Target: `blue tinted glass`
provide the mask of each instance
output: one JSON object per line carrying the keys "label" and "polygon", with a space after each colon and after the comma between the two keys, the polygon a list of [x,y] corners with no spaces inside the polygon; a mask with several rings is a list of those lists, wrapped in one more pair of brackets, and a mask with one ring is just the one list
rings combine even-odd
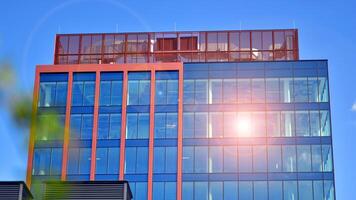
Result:
{"label": "blue tinted glass", "polygon": [[155,93],[156,95],[155,100],[155,104],[159,105],[164,104],[168,103],[167,102],[167,81],[165,80],[156,80],[156,88]]}
{"label": "blue tinted glass", "polygon": [[296,135],[299,136],[310,136],[309,129],[310,131],[309,122],[309,115],[308,111],[297,111],[295,112],[296,124]]}
{"label": "blue tinted glass", "polygon": [[137,147],[137,154],[136,169],[136,173],[147,173],[148,167],[148,148],[146,147]]}
{"label": "blue tinted glass", "polygon": [[136,200],[140,200],[143,199],[141,200],[147,199],[147,183],[145,182],[136,182],[136,192],[134,197]]}
{"label": "blue tinted glass", "polygon": [[80,149],[79,166],[79,173],[82,174],[89,174],[90,172],[91,152],[91,148],[82,148]]}
{"label": "blue tinted glass", "polygon": [[79,166],[79,148],[70,148],[69,151],[68,156],[67,173],[70,174],[78,174]]}
{"label": "blue tinted glass", "polygon": [[293,79],[291,78],[281,78],[280,81],[280,102],[289,103],[294,101],[293,96],[294,98],[293,91]]}
{"label": "blue tinted glass", "polygon": [[238,199],[238,182],[236,181],[225,181],[224,184],[224,200]]}
{"label": "blue tinted glass", "polygon": [[64,106],[66,105],[67,91],[67,83],[65,82],[57,82],[56,93],[56,98],[55,102],[56,106]]}
{"label": "blue tinted glass", "polygon": [[298,199],[298,198],[297,181],[284,181],[283,186],[284,199]]}
{"label": "blue tinted glass", "polygon": [[34,153],[33,168],[33,175],[49,175],[50,171],[51,153],[51,149],[45,149],[41,148],[43,149],[35,149]]}
{"label": "blue tinted glass", "polygon": [[153,169],[154,173],[164,173],[165,171],[165,147],[154,147],[154,164]]}
{"label": "blue tinted glass", "polygon": [[83,104],[83,92],[84,94],[83,82],[73,82],[72,95],[72,106],[82,106]]}
{"label": "blue tinted glass", "polygon": [[254,199],[263,200],[267,200],[268,198],[267,182],[265,181],[255,181],[254,184]]}
{"label": "blue tinted glass", "polygon": [[138,92],[139,100],[139,105],[149,105],[150,103],[150,81],[148,80],[141,80],[139,83],[139,94]]}
{"label": "blue tinted glass", "polygon": [[207,173],[208,171],[208,147],[202,147],[199,146],[195,147],[195,164],[194,162],[195,168],[195,172],[198,173]]}
{"label": "blue tinted glass", "polygon": [[166,124],[166,114],[164,113],[155,113],[155,138],[165,138]]}
{"label": "blue tinted glass", "polygon": [[118,174],[119,172],[120,153],[120,148],[116,147],[111,147],[113,148],[108,148],[108,166],[107,173],[110,174]]}
{"label": "blue tinted glass", "polygon": [[282,148],[282,153],[283,167],[283,171],[286,172],[295,172],[296,170],[296,147],[293,145],[283,145]]}
{"label": "blue tinted glass", "polygon": [[223,82],[223,102],[226,103],[236,103],[237,97],[237,88],[236,79],[224,79]]}
{"label": "blue tinted glass", "polygon": [[310,135],[313,136],[320,136],[320,124],[319,111],[310,111]]}
{"label": "blue tinted glass", "polygon": [[305,200],[313,199],[313,192],[312,181],[299,181],[298,183],[299,199],[304,199],[302,200],[306,199]]}
{"label": "blue tinted glass", "polygon": [[294,81],[294,98],[295,102],[308,102],[308,89],[307,78],[295,78]]}
{"label": "blue tinted glass", "polygon": [[223,186],[222,182],[210,182],[209,187],[209,200],[219,200],[223,199],[223,189],[222,185]]}
{"label": "blue tinted glass", "polygon": [[309,77],[308,80],[308,90],[309,102],[319,102],[318,97],[319,97],[318,92],[318,82],[317,77]]}
{"label": "blue tinted glass", "polygon": [[322,145],[322,157],[323,167],[323,171],[327,172],[331,172],[333,169],[332,151],[331,145]]}
{"label": "blue tinted glass", "polygon": [[310,172],[311,170],[311,154],[310,145],[297,145],[297,156],[298,160],[297,164],[298,172]]}
{"label": "blue tinted glass", "polygon": [[127,174],[131,174],[136,172],[136,148],[134,147],[126,147],[125,152],[125,173]]}
{"label": "blue tinted glass", "polygon": [[176,183],[174,182],[166,182],[165,185],[165,200],[175,200],[176,198]]}
{"label": "blue tinted glass", "polygon": [[224,162],[223,160],[224,166],[224,172],[233,172],[237,173],[237,147],[235,146],[225,146],[224,149]]}
{"label": "blue tinted glass", "polygon": [[73,139],[79,139],[80,137],[81,130],[82,116],[79,114],[73,114],[71,115],[70,126],[70,130],[71,130],[70,134],[70,138]]}
{"label": "blue tinted glass", "polygon": [[239,172],[252,172],[252,150],[250,146],[240,146],[239,148],[238,146],[239,162]]}
{"label": "blue tinted glass", "polygon": [[318,98],[320,102],[328,102],[329,97],[328,90],[328,82],[326,78],[324,77],[319,77],[318,81],[319,93],[319,98]]}
{"label": "blue tinted glass", "polygon": [[254,146],[253,149],[253,162],[254,172],[266,172],[267,170],[267,159],[266,150],[266,146]]}
{"label": "blue tinted glass", "polygon": [[252,102],[255,103],[264,103],[265,101],[265,80],[263,79],[252,79]]}
{"label": "blue tinted glass", "polygon": [[266,80],[266,102],[271,103],[278,103],[279,101],[279,89],[280,91],[279,84],[279,79],[277,78],[269,78],[267,79]]}
{"label": "blue tinted glass", "polygon": [[239,200],[252,200],[253,198],[252,182],[248,181],[240,181],[239,184]]}
{"label": "blue tinted glass", "polygon": [[178,81],[176,80],[168,80],[167,83],[167,104],[177,104],[178,102]]}
{"label": "blue tinted glass", "polygon": [[109,139],[119,139],[121,134],[121,114],[111,114],[110,117],[110,126]]}
{"label": "blue tinted glass", "polygon": [[135,113],[128,113],[127,116],[127,126],[126,131],[127,129],[126,135],[126,139],[136,139],[137,137],[138,126],[137,121],[138,123],[137,114]]}
{"label": "blue tinted glass", "polygon": [[195,191],[194,195],[194,199],[205,200],[209,199],[208,198],[208,182],[195,182],[195,188],[194,186]]}
{"label": "blue tinted glass", "polygon": [[97,148],[96,153],[96,174],[106,174],[107,172],[107,160],[108,162],[107,153],[107,148]]}
{"label": "blue tinted glass", "polygon": [[107,114],[99,114],[98,125],[98,139],[108,139],[109,133],[109,115]]}
{"label": "blue tinted glass", "polygon": [[238,102],[241,103],[250,103],[251,101],[251,83],[250,79],[238,79],[237,87],[238,89]]}
{"label": "blue tinted glass", "polygon": [[268,166],[269,172],[281,172],[282,168],[281,153],[281,146],[277,145],[270,145],[272,146],[268,146]]}
{"label": "blue tinted glass", "polygon": [[138,98],[139,100],[138,92],[139,94],[139,81],[132,81],[134,80],[130,81],[132,80],[128,81],[128,93],[127,100],[128,98],[127,105],[138,105],[139,101]]}
{"label": "blue tinted glass", "polygon": [[83,101],[84,99],[83,104],[85,106],[90,106],[94,105],[94,101],[95,87],[95,82],[91,81],[87,81],[89,82],[84,82],[84,90]]}
{"label": "blue tinted glass", "polygon": [[62,162],[62,148],[54,148],[52,149],[51,162],[51,175],[59,175],[61,174]]}
{"label": "blue tinted glass", "polygon": [[100,105],[110,105],[111,88],[111,81],[101,81],[100,86]]}
{"label": "blue tinted glass", "polygon": [[39,106],[44,107],[54,106],[55,105],[56,87],[56,82],[42,82],[41,84],[40,82],[39,100]]}
{"label": "blue tinted glass", "polygon": [[282,182],[280,181],[269,181],[269,199],[277,200],[281,200],[283,199],[282,190]]}
{"label": "blue tinted glass", "polygon": [[324,198],[328,200],[333,200],[335,199],[334,192],[335,194],[334,190],[334,186],[333,181],[327,180],[325,180],[324,183]]}
{"label": "blue tinted glass", "polygon": [[175,147],[166,147],[165,170],[168,173],[176,173],[177,169],[177,148]]}
{"label": "blue tinted glass", "polygon": [[207,138],[208,136],[208,113],[195,113],[195,119],[194,123],[195,131],[195,138]]}
{"label": "blue tinted glass", "polygon": [[323,200],[323,181],[313,181],[313,192],[314,200]]}
{"label": "blue tinted glass", "polygon": [[140,139],[147,139],[149,134],[149,114],[145,113],[140,113],[138,117],[138,131],[137,138]]}
{"label": "blue tinted glass", "polygon": [[81,139],[91,139],[92,137],[93,121],[93,115],[91,114],[84,114],[82,117],[82,124],[81,135]]}
{"label": "blue tinted glass", "polygon": [[322,153],[321,146],[319,145],[313,145],[311,146],[312,154],[312,171],[315,172],[321,172],[323,167],[322,166],[322,158],[321,151]]}
{"label": "blue tinted glass", "polygon": [[194,113],[183,113],[183,138],[193,138],[194,136]]}
{"label": "blue tinted glass", "polygon": [[223,148],[218,146],[210,146],[209,149],[209,172],[212,173],[222,172],[223,170]]}
{"label": "blue tinted glass", "polygon": [[195,83],[195,103],[198,104],[207,104],[208,102],[208,80],[196,80]]}
{"label": "blue tinted glass", "polygon": [[178,118],[177,113],[167,113],[166,120],[166,138],[177,138],[178,126]]}
{"label": "blue tinted glass", "polygon": [[208,103],[217,104],[222,102],[222,96],[223,98],[222,91],[222,81],[221,79],[218,79],[214,80],[210,80],[210,89],[209,93],[211,96],[211,102]]}
{"label": "blue tinted glass", "polygon": [[193,182],[183,182],[182,187],[182,199],[185,200],[193,200],[193,192],[194,194]]}
{"label": "blue tinted glass", "polygon": [[122,81],[112,81],[111,88],[111,105],[121,105],[122,103]]}
{"label": "blue tinted glass", "polygon": [[164,190],[165,183],[163,182],[153,182],[153,199],[158,200],[163,200],[165,199],[164,196],[165,193]]}
{"label": "blue tinted glass", "polygon": [[183,173],[193,173],[194,159],[194,147],[183,146],[183,158],[182,162],[183,170],[182,168]]}
{"label": "blue tinted glass", "polygon": [[184,101],[183,99],[184,104],[194,104],[194,80],[184,80],[184,93],[183,97]]}

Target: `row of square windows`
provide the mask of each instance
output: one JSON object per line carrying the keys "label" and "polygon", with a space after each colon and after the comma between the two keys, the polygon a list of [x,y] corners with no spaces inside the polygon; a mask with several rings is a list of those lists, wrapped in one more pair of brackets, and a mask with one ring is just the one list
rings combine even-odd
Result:
{"label": "row of square windows", "polygon": [[[305,110],[303,111],[280,111],[258,112],[189,112],[183,113],[183,138],[225,138],[248,137],[290,137],[331,136],[330,121],[330,113],[326,110]],[[63,138],[64,116],[48,115],[40,115],[39,119],[42,126],[39,125],[36,137],[37,140],[59,140]],[[128,113],[126,117],[126,139],[149,139],[149,123],[150,125],[149,113]],[[158,139],[171,138],[177,138],[178,130],[178,117],[177,113],[155,113],[154,130],[154,138]],[[99,114],[98,123],[98,139],[120,139],[121,135],[121,126],[122,114]],[[91,139],[93,128],[93,114],[72,114],[70,121],[71,132],[70,135],[72,139]]]}
{"label": "row of square windows", "polygon": [[[253,146],[183,146],[182,169],[183,173],[251,173],[284,172],[333,172],[332,151],[330,145],[255,145]],[[62,160],[62,148],[36,148],[34,155],[33,175],[60,175]],[[126,147],[125,152],[125,174],[148,174],[148,147]],[[97,148],[96,159],[96,174],[119,174],[120,147],[110,147],[108,148]],[[177,147],[154,147],[153,173],[177,173]],[[91,148],[70,148],[69,152],[67,173],[69,175],[82,174],[90,174]]]}
{"label": "row of square windows", "polygon": [[[193,79],[184,81],[184,104],[212,104],[253,103],[275,103],[308,102],[328,102],[328,87],[326,78],[322,77],[314,77],[304,78],[301,77],[297,78],[276,78],[238,79]],[[65,106],[67,94],[67,82],[41,82],[38,106],[42,107],[61,106]],[[150,80],[128,80],[128,96],[127,105],[150,105]],[[93,106],[95,93],[95,81],[73,81],[72,106]],[[155,104],[160,105],[173,104],[177,104],[178,100],[178,80],[156,80],[156,85]],[[117,80],[115,81],[101,81],[100,86],[100,99],[99,103],[103,106],[118,105],[122,105],[122,81]]]}

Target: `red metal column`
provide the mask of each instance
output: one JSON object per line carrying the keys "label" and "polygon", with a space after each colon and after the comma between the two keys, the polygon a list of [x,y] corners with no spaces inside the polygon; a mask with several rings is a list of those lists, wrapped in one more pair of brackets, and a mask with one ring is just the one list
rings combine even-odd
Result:
{"label": "red metal column", "polygon": [[90,176],[90,180],[95,180],[96,158],[96,153],[97,139],[98,121],[99,100],[100,91],[100,70],[96,71],[95,91],[94,107],[93,120],[92,141],[92,148],[91,161]]}
{"label": "red metal column", "polygon": [[152,200],[153,176],[153,166],[154,146],[154,125],[155,105],[155,69],[152,69],[151,71],[150,94],[150,123],[149,142],[149,151],[148,170],[148,189],[147,187],[148,193],[148,200]]}
{"label": "red metal column", "polygon": [[40,74],[38,68],[36,68],[35,77],[34,87],[33,96],[32,109],[30,134],[29,141],[29,150],[27,165],[27,169],[26,182],[28,187],[31,187],[32,173],[33,160],[34,152],[35,136],[36,128],[37,110],[38,102]]}
{"label": "red metal column", "polygon": [[73,73],[74,72],[69,72],[68,76],[67,93],[66,107],[65,124],[64,130],[63,145],[62,165],[61,179],[62,181],[66,180],[67,170],[68,152],[69,148],[70,136],[70,123],[71,109],[72,93]]}
{"label": "red metal column", "polygon": [[179,88],[178,95],[178,132],[177,143],[178,141],[177,150],[177,200],[181,200],[182,196],[182,150],[183,152],[182,146],[182,142],[183,138],[182,134],[183,126],[183,66],[181,63],[179,66],[179,73],[178,90]]}
{"label": "red metal column", "polygon": [[119,180],[124,180],[124,176],[125,158],[125,152],[126,132],[126,112],[127,98],[128,78],[128,72],[125,70],[123,73],[123,78],[122,101],[122,109],[121,116],[122,116],[120,144],[120,157]]}

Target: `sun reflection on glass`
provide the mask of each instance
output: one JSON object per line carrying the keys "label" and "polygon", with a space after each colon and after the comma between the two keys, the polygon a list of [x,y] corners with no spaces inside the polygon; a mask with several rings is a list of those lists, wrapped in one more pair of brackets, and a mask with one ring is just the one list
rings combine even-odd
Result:
{"label": "sun reflection on glass", "polygon": [[240,137],[250,137],[251,135],[251,119],[249,117],[245,116],[239,116],[237,120],[236,121],[236,126],[237,136]]}

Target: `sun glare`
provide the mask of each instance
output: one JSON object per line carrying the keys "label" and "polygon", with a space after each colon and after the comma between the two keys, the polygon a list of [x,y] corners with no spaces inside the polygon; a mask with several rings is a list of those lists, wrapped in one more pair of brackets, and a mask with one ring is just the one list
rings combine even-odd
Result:
{"label": "sun glare", "polygon": [[251,133],[251,119],[249,117],[245,116],[240,116],[236,121],[236,128],[238,137],[249,137]]}

